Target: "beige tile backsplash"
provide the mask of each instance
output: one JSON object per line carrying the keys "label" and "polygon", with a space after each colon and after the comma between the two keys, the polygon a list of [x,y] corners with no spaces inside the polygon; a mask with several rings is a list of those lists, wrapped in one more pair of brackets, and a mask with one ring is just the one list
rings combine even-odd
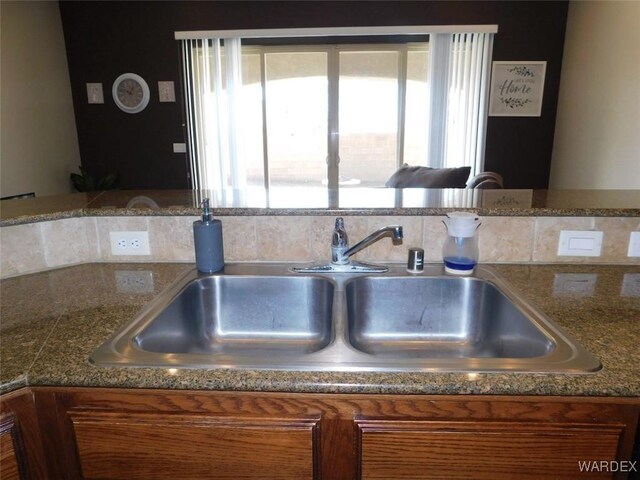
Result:
{"label": "beige tile backsplash", "polygon": [[[156,261],[184,261],[195,262],[195,255],[192,226],[194,219],[189,217],[149,217],[148,229],[150,244],[150,249]],[[136,261],[141,261],[139,256]]]}
{"label": "beige tile backsplash", "polygon": [[0,276],[5,277],[28,272],[38,271],[47,267],[45,259],[45,252],[41,232],[42,223],[34,223],[0,228]]}
{"label": "beige tile backsplash", "polygon": [[[601,262],[605,262],[609,261],[618,263],[622,263],[630,258],[627,256],[629,244],[629,233],[635,231],[640,231],[640,218],[629,218],[601,217],[595,219],[595,229],[600,230],[605,232],[603,243],[603,256],[597,259]],[[640,263],[638,257],[636,257],[636,263]]]}
{"label": "beige tile backsplash", "polygon": [[293,261],[306,261],[312,258],[310,243],[310,233],[313,217],[296,216],[272,217],[264,216],[255,218],[256,228],[256,260]]}
{"label": "beige tile backsplash", "polygon": [[[68,265],[90,262],[194,262],[192,224],[198,217],[170,216],[144,217],[87,217],[66,219],[0,228],[0,277],[8,277]],[[480,229],[480,261],[491,263],[612,263],[640,265],[640,257],[627,257],[629,232],[640,231],[640,219],[623,217],[483,217]],[[310,262],[328,260],[330,256],[330,240],[335,220],[335,216],[224,216],[222,220],[226,261],[283,261]],[[403,224],[405,236],[402,245],[393,246],[390,238],[384,238],[356,256],[359,260],[385,262],[405,262],[408,248],[416,246],[424,248],[427,263],[441,261],[441,248],[446,234],[442,216],[345,216],[345,222],[351,246],[376,229],[393,224]],[[599,257],[557,257],[560,230],[593,230],[604,230],[603,256]],[[149,232],[151,256],[112,256],[108,232],[145,230]]]}
{"label": "beige tile backsplash", "polygon": [[561,230],[595,230],[595,219],[591,217],[545,217],[535,219],[535,229],[533,239],[533,245],[532,260],[535,262],[558,262],[581,263],[589,263],[593,257],[571,257],[565,256],[561,257],[557,256],[558,243]]}
{"label": "beige tile backsplash", "polygon": [[[223,243],[224,253],[226,258],[232,258],[237,261],[253,261],[257,260],[258,254],[257,244],[256,217],[247,216],[245,217],[221,217],[223,229]],[[190,226],[187,230],[191,248],[193,249],[193,236],[191,224],[194,222],[194,218],[188,218]]]}
{"label": "beige tile backsplash", "polygon": [[536,221],[534,217],[483,217],[479,240],[480,262],[511,262],[526,263],[531,261],[532,255],[534,225]]}
{"label": "beige tile backsplash", "polygon": [[47,267],[54,267],[99,261],[101,257],[99,247],[96,218],[71,218],[42,223],[40,232],[44,249],[44,259]]}

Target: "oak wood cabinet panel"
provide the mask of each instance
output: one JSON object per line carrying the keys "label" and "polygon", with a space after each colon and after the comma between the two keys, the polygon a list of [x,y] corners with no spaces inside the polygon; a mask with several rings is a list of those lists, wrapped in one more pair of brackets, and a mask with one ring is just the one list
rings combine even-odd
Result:
{"label": "oak wood cabinet panel", "polygon": [[[591,478],[580,474],[578,460],[631,460],[638,421],[640,398],[625,398],[390,395],[366,394],[313,394],[34,387],[50,478],[260,478],[260,474],[269,478],[365,479],[440,478]],[[623,472],[601,478],[627,478]]]}
{"label": "oak wood cabinet panel", "polygon": [[[417,479],[424,478],[479,479],[511,478],[516,479],[575,479],[579,462],[594,459],[610,461],[617,459],[618,445],[624,426],[615,423],[606,425],[559,423],[543,424],[527,422],[495,422],[489,421],[469,422],[358,420],[361,470],[363,479]],[[592,475],[584,475],[584,478],[610,478],[611,474],[596,472]]]}
{"label": "oak wood cabinet panel", "polygon": [[[13,415],[9,414],[5,415],[0,415],[0,475],[3,480],[16,480],[24,477],[19,472],[25,468],[20,466],[20,461],[18,455],[20,450],[21,442],[16,430],[15,419]],[[16,443],[19,448],[16,450]]]}
{"label": "oak wood cabinet panel", "polygon": [[131,413],[72,410],[69,415],[73,425],[83,478],[88,479],[186,479],[297,479],[310,479],[314,477],[314,447],[317,443],[318,418],[309,419],[226,417],[198,415],[143,413]]}
{"label": "oak wood cabinet panel", "polygon": [[0,475],[2,480],[25,479],[35,479],[46,478],[45,461],[42,449],[41,434],[31,392],[27,388],[0,396]]}

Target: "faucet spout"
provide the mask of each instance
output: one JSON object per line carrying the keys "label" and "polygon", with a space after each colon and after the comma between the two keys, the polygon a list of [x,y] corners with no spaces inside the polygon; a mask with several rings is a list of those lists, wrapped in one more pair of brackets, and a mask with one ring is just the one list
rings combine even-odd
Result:
{"label": "faucet spout", "polygon": [[342,257],[339,262],[333,262],[336,263],[348,263],[349,258],[377,241],[385,236],[392,236],[394,244],[402,240],[403,238],[403,227],[399,225],[394,225],[390,226],[384,227],[374,232],[342,253]]}

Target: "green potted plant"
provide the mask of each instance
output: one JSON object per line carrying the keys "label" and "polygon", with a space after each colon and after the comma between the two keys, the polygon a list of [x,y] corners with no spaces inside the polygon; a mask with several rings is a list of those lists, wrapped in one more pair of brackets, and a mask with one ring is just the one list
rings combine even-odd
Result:
{"label": "green potted plant", "polygon": [[73,173],[70,174],[70,179],[75,189],[79,192],[87,192],[113,189],[118,175],[114,173],[109,173],[103,176],[98,176],[86,170],[80,164],[79,169],[81,174]]}

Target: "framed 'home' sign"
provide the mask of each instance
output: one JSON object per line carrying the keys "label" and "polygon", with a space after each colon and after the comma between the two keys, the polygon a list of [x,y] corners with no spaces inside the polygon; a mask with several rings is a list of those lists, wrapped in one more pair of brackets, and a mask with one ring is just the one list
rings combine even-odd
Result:
{"label": "framed 'home' sign", "polygon": [[492,71],[489,116],[512,116],[535,117],[541,116],[541,109],[543,96],[546,65],[547,61],[521,62],[494,61]]}

